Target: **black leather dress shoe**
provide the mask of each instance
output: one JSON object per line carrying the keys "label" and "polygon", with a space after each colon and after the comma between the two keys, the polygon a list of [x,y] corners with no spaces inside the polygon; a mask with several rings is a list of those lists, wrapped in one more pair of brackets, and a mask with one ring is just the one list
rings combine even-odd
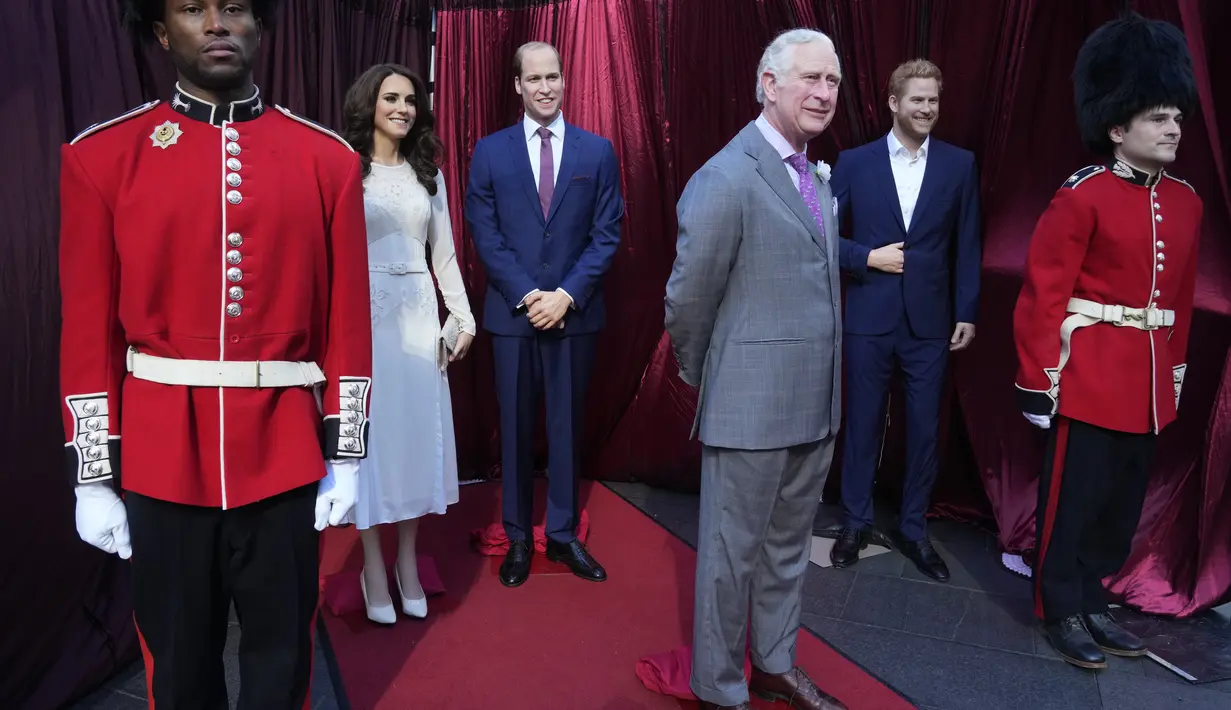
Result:
{"label": "black leather dress shoe", "polygon": [[908,541],[903,538],[900,533],[895,533],[893,540],[894,547],[914,564],[923,574],[939,582],[949,582],[950,574],[946,564],[927,537],[917,541]]}
{"label": "black leather dress shoe", "polygon": [[1080,615],[1073,615],[1057,621],[1045,623],[1043,627],[1044,633],[1053,647],[1064,660],[1076,666],[1089,669],[1098,669],[1107,667],[1106,658],[1083,623]]}
{"label": "black leather dress shoe", "polygon": [[848,567],[856,563],[859,559],[859,553],[869,545],[870,531],[865,528],[856,528],[845,526],[830,552],[831,563],[838,568]]}
{"label": "black leather dress shoe", "polygon": [[1089,633],[1100,649],[1107,653],[1119,656],[1130,657],[1136,657],[1146,655],[1149,650],[1140,638],[1118,625],[1106,611],[1096,614],[1083,614],[1082,619]]}
{"label": "black leather dress shoe", "polygon": [[605,570],[588,552],[581,542],[575,539],[567,544],[548,539],[546,546],[546,556],[549,561],[562,563],[570,569],[576,576],[592,581],[604,581],[608,578]]}
{"label": "black leather dress shoe", "polygon": [[507,587],[516,587],[525,582],[529,575],[531,563],[531,554],[526,541],[511,541],[504,560],[499,569],[500,582]]}

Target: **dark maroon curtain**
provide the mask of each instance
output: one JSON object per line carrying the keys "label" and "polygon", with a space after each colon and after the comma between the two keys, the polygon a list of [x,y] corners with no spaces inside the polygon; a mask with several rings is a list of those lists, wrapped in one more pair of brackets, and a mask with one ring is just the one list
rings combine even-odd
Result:
{"label": "dark maroon curtain", "polygon": [[[0,450],[8,452],[0,473],[6,512],[0,516],[0,539],[4,540],[4,578],[0,594],[0,708],[57,708],[92,688],[138,657],[131,616],[131,586],[126,563],[86,546],[76,537],[70,481],[64,476],[57,365],[59,318],[57,269],[59,145],[89,125],[117,115],[151,98],[165,98],[175,76],[162,52],[138,45],[119,27],[117,0],[6,0],[0,4],[0,22],[12,35],[0,48],[3,82],[0,105],[0,212],[9,219],[0,247],[0,290],[4,297],[0,365],[6,385],[0,398]],[[345,88],[367,65],[395,59],[427,76],[432,45],[430,0],[284,0],[278,20],[267,34],[256,78],[266,98],[325,124],[338,126]],[[174,196],[150,195],[148,199],[178,199]]]}
{"label": "dark maroon curtain", "polygon": [[[1213,28],[1228,26],[1228,3],[1206,0],[1047,2],[1043,0],[885,0],[731,0],[719,6],[706,0],[635,0],[597,4],[576,0],[447,0],[440,10],[438,100],[456,234],[473,301],[481,298],[485,279],[464,227],[461,205],[468,157],[476,140],[519,119],[510,66],[513,49],[526,40],[548,40],[562,47],[568,85],[564,108],[567,119],[609,137],[617,145],[629,208],[621,251],[608,281],[614,318],[603,336],[584,436],[589,476],[696,490],[700,449],[687,436],[695,408],[695,393],[679,382],[661,324],[662,291],[673,255],[675,198],[695,170],[758,113],[753,96],[756,63],[766,43],[779,31],[795,26],[816,26],[835,37],[845,74],[837,120],[809,151],[832,164],[839,150],[879,138],[890,126],[884,102],[886,78],[897,63],[921,55],[935,60],[947,74],[937,137],[975,151],[979,160],[985,217],[985,278],[978,337],[973,348],[952,360],[951,393],[942,411],[943,469],[934,497],[933,513],[986,523],[999,530],[1002,548],[1019,553],[1032,547],[1036,478],[1043,437],[1016,412],[1012,399],[1015,358],[1009,321],[1033,222],[1066,176],[1094,159],[1084,153],[1076,132],[1070,77],[1077,48],[1092,29],[1132,4],[1144,14],[1174,21],[1188,33],[1202,87],[1202,112],[1190,118],[1176,173],[1190,180],[1207,202],[1196,322],[1180,421],[1161,437],[1157,470],[1132,560],[1111,586],[1131,603],[1160,613],[1187,614],[1226,598],[1231,585],[1231,493],[1227,489],[1231,444],[1227,352],[1231,267],[1225,149],[1209,126],[1229,128],[1227,50],[1213,42]],[[499,475],[498,430],[487,343],[483,337],[455,377],[456,418],[463,465],[481,475]],[[894,391],[878,485],[892,498],[902,477],[903,417]],[[839,455],[826,496],[836,496],[841,476]]]}

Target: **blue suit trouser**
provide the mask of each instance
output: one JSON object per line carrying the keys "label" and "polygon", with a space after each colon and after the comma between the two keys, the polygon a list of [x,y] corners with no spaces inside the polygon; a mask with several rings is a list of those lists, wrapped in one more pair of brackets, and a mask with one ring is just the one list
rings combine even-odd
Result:
{"label": "blue suit trouser", "polygon": [[548,493],[545,525],[548,538],[564,543],[574,540],[579,517],[577,500],[580,462],[578,443],[584,410],[585,395],[592,367],[596,335],[590,334],[563,337],[553,334],[537,334],[530,337],[492,336],[496,391],[499,407],[501,438],[503,523],[508,539],[533,544],[533,434],[537,416],[540,390],[545,394],[548,452]]}
{"label": "blue suit trouser", "polygon": [[886,427],[886,402],[890,379],[895,366],[900,366],[904,377],[906,424],[906,468],[900,513],[899,531],[906,540],[917,541],[926,535],[925,517],[938,467],[937,451],[940,407],[948,355],[949,340],[945,338],[919,338],[912,331],[904,313],[897,327],[889,333],[875,335],[845,334],[845,351],[847,394],[845,408],[846,421],[841,479],[841,490],[846,525],[861,529],[871,527],[873,520],[873,489]]}

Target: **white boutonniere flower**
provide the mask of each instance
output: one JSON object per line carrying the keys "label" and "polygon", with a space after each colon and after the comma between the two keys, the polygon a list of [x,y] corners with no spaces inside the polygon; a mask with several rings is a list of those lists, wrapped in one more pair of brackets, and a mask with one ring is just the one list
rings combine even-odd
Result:
{"label": "white boutonniere flower", "polygon": [[816,174],[821,181],[821,182],[826,183],[829,181],[831,173],[831,167],[823,161],[818,161],[814,169]]}

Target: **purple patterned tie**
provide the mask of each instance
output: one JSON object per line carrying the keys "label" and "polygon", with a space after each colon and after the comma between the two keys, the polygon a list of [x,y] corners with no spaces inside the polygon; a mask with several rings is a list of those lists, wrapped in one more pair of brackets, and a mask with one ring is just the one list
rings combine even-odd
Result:
{"label": "purple patterned tie", "polygon": [[821,237],[825,237],[825,229],[822,211],[815,185],[808,167],[807,159],[805,153],[796,153],[785,159],[799,174],[799,189],[804,202],[811,213],[820,231]]}
{"label": "purple patterned tie", "polygon": [[545,218],[547,217],[554,193],[554,161],[550,141],[552,133],[545,127],[539,127],[536,132],[541,137],[539,182],[538,189],[540,204]]}

